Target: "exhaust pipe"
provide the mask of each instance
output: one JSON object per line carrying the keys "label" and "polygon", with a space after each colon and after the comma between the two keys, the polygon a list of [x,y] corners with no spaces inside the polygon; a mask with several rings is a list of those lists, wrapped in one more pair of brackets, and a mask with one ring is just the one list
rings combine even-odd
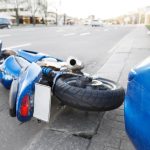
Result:
{"label": "exhaust pipe", "polygon": [[70,68],[72,70],[80,70],[84,68],[84,66],[82,62],[76,58],[71,56],[67,59],[67,64],[68,68]]}

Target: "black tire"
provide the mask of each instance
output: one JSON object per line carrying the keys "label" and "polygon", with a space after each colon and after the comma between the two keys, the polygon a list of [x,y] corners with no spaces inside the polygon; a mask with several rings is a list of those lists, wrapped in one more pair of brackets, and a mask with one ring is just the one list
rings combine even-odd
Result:
{"label": "black tire", "polygon": [[74,80],[74,81],[79,77],[64,75],[57,79],[57,80],[53,89],[54,94],[61,102],[65,104],[76,108],[81,110],[94,111],[106,111],[118,108],[120,106],[121,106],[124,100],[125,93],[123,88],[114,82],[110,80],[102,78],[97,78],[94,80],[100,81],[104,84],[103,87],[106,86],[105,88],[99,89],[92,89],[74,86],[75,85],[70,85],[69,81]]}
{"label": "black tire", "polygon": [[9,113],[11,117],[16,117],[16,102],[18,90],[18,80],[13,80],[12,84],[11,85],[9,96]]}

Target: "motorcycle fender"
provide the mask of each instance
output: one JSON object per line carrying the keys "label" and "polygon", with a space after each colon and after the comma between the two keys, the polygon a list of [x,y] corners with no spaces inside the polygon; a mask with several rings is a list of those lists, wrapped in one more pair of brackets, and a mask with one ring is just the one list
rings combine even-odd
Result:
{"label": "motorcycle fender", "polygon": [[[27,121],[31,119],[33,115],[33,109],[34,101],[33,103],[34,97],[35,83],[38,82],[41,76],[41,67],[36,64],[37,63],[33,63],[24,71],[26,72],[21,73],[21,75],[19,77],[19,81],[18,92],[16,106],[16,115],[18,120],[22,122],[23,122]],[[29,98],[30,107],[28,116],[26,117],[21,116],[20,112],[22,101],[25,95],[29,95],[30,99]]]}

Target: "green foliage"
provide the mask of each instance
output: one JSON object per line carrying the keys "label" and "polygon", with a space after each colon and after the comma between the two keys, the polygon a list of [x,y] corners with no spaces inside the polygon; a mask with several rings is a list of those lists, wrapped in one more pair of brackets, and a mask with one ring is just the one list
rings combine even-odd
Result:
{"label": "green foliage", "polygon": [[150,31],[150,25],[146,25],[147,29],[149,29]]}

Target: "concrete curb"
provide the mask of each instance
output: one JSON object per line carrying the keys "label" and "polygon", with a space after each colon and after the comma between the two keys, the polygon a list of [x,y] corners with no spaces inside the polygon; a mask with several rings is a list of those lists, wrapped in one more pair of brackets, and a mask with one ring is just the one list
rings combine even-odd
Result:
{"label": "concrete curb", "polygon": [[113,50],[113,54],[110,57],[106,62],[100,69],[96,74],[96,76],[101,76],[101,77],[110,79],[115,81],[118,82],[123,69],[125,64],[128,59],[130,51],[131,51],[133,40],[133,36],[135,33],[137,29],[134,29],[134,30],[126,35],[118,44],[114,46],[115,47],[111,49],[111,53]]}
{"label": "concrete curb", "polygon": [[[133,66],[138,63],[150,54],[149,47],[150,47],[149,40],[150,38],[146,35],[146,31],[148,31],[143,27],[138,27],[135,29],[121,40],[114,50],[114,53],[110,57],[108,60],[98,72],[97,74],[106,78],[108,78],[124,84],[125,88],[127,84],[127,77],[128,73]],[[115,110],[111,111],[107,111],[104,115],[102,120],[98,131],[96,135],[92,138],[91,143],[88,150],[96,150],[100,149],[101,150],[135,150],[127,135],[126,136],[124,121],[124,109],[123,104],[121,107]]]}

